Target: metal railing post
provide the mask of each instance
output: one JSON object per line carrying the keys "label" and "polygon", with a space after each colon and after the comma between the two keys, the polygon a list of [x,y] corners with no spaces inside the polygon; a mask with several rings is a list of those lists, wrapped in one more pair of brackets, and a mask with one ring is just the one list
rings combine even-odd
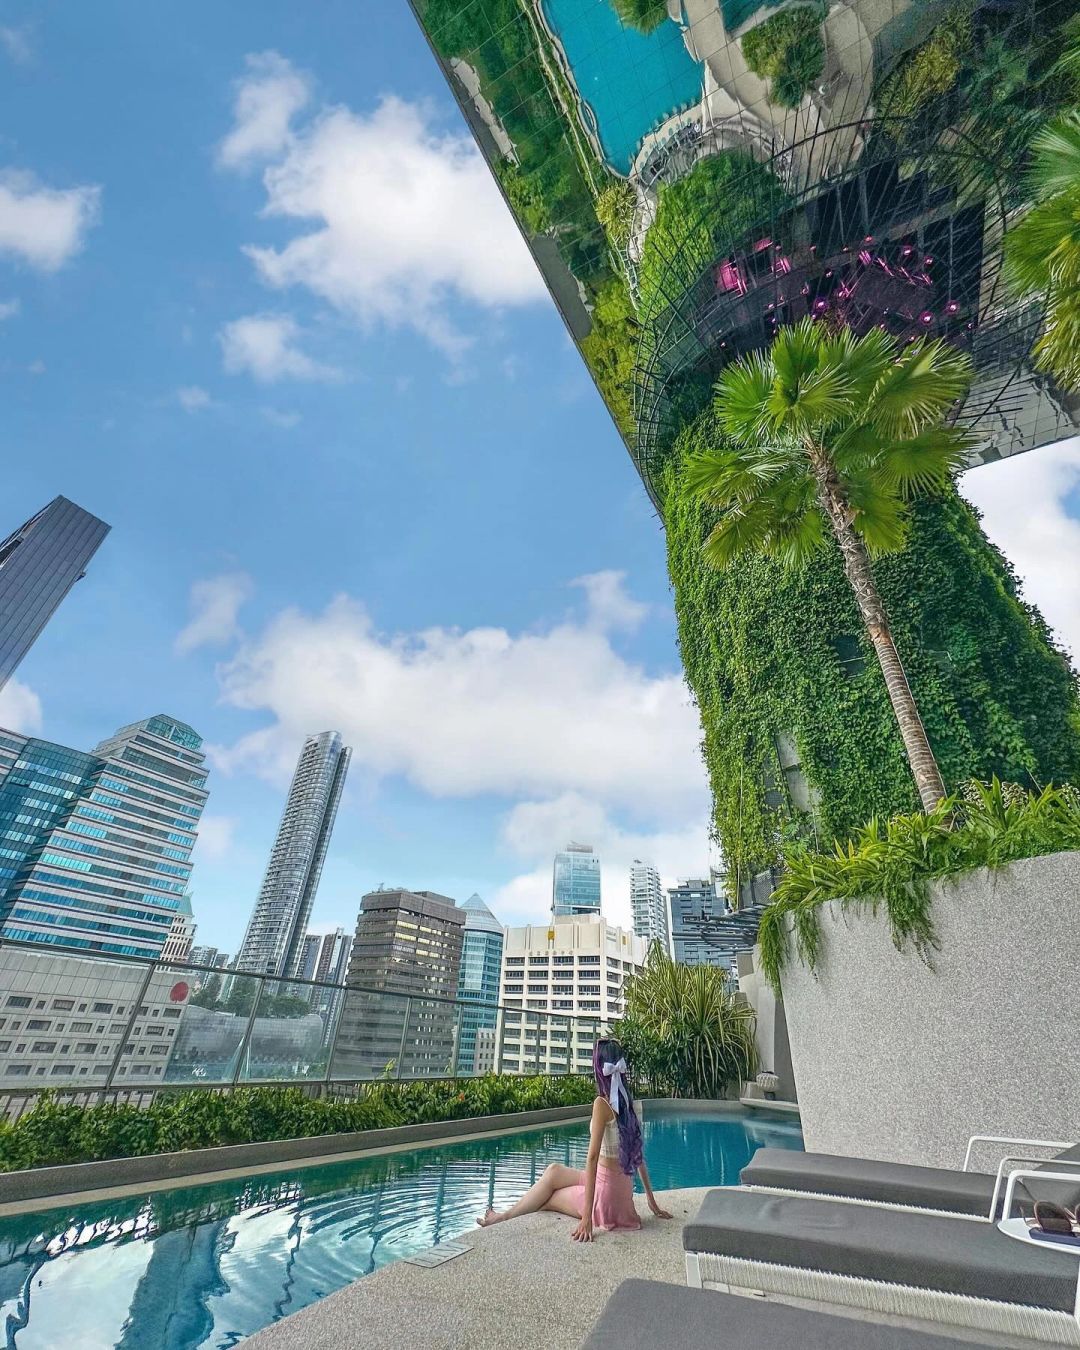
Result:
{"label": "metal railing post", "polygon": [[326,1090],[330,1086],[332,1079],[333,1060],[342,1019],[345,1009],[347,994],[344,994],[341,998],[328,1050],[327,1068],[324,1083]]}
{"label": "metal railing post", "polygon": [[395,1077],[400,1079],[411,1014],[412,996],[407,996],[397,1064]]}
{"label": "metal railing post", "polygon": [[503,1042],[505,1031],[505,1017],[503,1008],[500,1004],[497,1008],[496,1023],[496,1035],[495,1058],[493,1070],[497,1076],[501,1076],[502,1072],[503,1050]]}
{"label": "metal railing post", "polygon": [[101,1091],[101,1098],[103,1102],[112,1089],[114,1078],[126,1045],[131,1034],[138,1011],[143,1002],[156,966],[152,963],[147,966],[145,976],[140,987],[139,993],[133,1004],[115,1054],[109,1068],[105,1083]]}
{"label": "metal railing post", "polygon": [[238,975],[238,978],[252,978],[258,982],[247,1023],[238,1049],[236,1066],[231,1083],[232,1088],[237,1086],[245,1052],[249,1046],[254,1022],[261,998],[265,977],[253,974]]}
{"label": "metal railing post", "polygon": [[465,1005],[459,1000],[454,1005],[457,1009],[457,1022],[453,1042],[453,1049],[450,1067],[450,1074],[451,1080],[456,1080],[458,1068],[461,1037],[463,1029],[463,1022]]}
{"label": "metal railing post", "polygon": [[536,1017],[536,1052],[534,1058],[534,1074],[540,1074],[540,1042],[541,1026],[540,1015],[537,1013],[533,1015]]}

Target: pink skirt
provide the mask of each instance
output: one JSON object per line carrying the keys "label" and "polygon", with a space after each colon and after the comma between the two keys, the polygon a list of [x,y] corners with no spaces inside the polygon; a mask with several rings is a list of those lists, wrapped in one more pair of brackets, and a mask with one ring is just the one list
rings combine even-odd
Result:
{"label": "pink skirt", "polygon": [[[595,1228],[611,1229],[639,1229],[642,1225],[634,1204],[633,1177],[627,1175],[620,1169],[598,1164],[593,1209],[593,1223]],[[585,1205],[585,1183],[566,1188],[576,1202],[579,1212],[583,1214]]]}

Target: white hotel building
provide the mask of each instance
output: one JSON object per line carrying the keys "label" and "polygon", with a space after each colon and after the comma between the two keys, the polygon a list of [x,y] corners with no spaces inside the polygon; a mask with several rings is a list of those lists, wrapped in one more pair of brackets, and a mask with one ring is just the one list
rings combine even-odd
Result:
{"label": "white hotel building", "polygon": [[498,1002],[503,1005],[498,1066],[504,1072],[589,1072],[594,1039],[623,1014],[626,980],[645,961],[647,946],[643,940],[598,916],[567,916],[541,924],[506,929]]}

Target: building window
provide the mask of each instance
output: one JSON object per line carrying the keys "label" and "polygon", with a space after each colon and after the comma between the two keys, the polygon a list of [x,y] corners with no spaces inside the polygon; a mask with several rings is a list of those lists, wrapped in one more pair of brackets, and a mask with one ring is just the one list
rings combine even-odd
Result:
{"label": "building window", "polygon": [[114,1005],[110,1002],[99,1002],[93,1003],[92,1011],[96,1013],[112,1013]]}
{"label": "building window", "polygon": [[93,1024],[91,1022],[79,1021],[73,1021],[70,1025],[70,1029],[72,1033],[86,1032],[90,1032]]}
{"label": "building window", "polygon": [[98,1042],[77,1042],[75,1046],[75,1052],[79,1054],[97,1054]]}
{"label": "building window", "polygon": [[31,1006],[31,998],[24,996],[20,996],[12,995],[7,998],[7,1007],[28,1008]]}
{"label": "building window", "polygon": [[74,1000],[70,999],[66,999],[54,998],[52,1002],[53,1009],[59,1011],[71,1011],[74,1007]]}
{"label": "building window", "polygon": [[842,634],[831,639],[831,644],[836,654],[842,671],[846,678],[854,679],[861,675],[866,668],[866,663],[860,642],[855,635],[847,634]]}
{"label": "building window", "polygon": [[14,1077],[25,1076],[29,1076],[31,1071],[31,1064],[8,1064],[6,1071],[6,1075]]}
{"label": "building window", "polygon": [[75,1065],[54,1065],[51,1070],[52,1076],[73,1076],[75,1069]]}
{"label": "building window", "polygon": [[26,1030],[47,1031],[51,1029],[51,1022],[44,1019],[27,1019],[26,1026]]}
{"label": "building window", "polygon": [[37,1041],[32,1043],[31,1048],[31,1053],[38,1054],[45,1054],[55,1052],[57,1043],[54,1041]]}

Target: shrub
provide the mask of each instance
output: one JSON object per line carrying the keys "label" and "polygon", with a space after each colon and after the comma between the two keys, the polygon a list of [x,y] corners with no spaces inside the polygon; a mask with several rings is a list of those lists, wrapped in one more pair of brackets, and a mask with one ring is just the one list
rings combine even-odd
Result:
{"label": "shrub", "polygon": [[902,951],[909,943],[928,961],[937,945],[930,902],[930,881],[956,876],[978,867],[998,868],[1020,859],[1080,849],[1080,789],[1048,787],[1037,793],[995,779],[988,785],[972,783],[928,814],[899,815],[883,824],[874,819],[847,844],[837,844],[829,853],[798,849],[787,858],[787,870],[761,920],[759,934],[762,968],[774,990],[780,993],[782,973],[790,957],[792,929],[798,958],[813,970],[820,951],[820,906],[832,900],[868,904],[874,912],[884,904],[896,948]]}
{"label": "shrub", "polygon": [[653,1092],[713,1099],[750,1077],[755,1068],[754,1011],[736,995],[722,969],[704,966],[688,966],[675,962],[654,943],[644,968],[632,977],[627,990],[625,1015],[612,1030],[625,1048],[636,1079],[647,1082]]}
{"label": "shrub", "polygon": [[580,343],[584,358],[621,431],[627,436],[633,431],[632,390],[638,328],[636,317],[627,287],[620,279],[613,279],[597,290],[592,312],[592,328]]}
{"label": "shrub", "polygon": [[297,1087],[241,1087],[226,1093],[203,1088],[159,1094],[147,1109],[108,1102],[86,1107],[65,1103],[45,1092],[34,1107],[16,1122],[0,1122],[0,1171],[128,1157],[217,1146],[313,1136],[588,1103],[596,1091],[591,1081],[577,1075],[525,1077],[491,1075],[475,1079],[404,1083],[388,1081],[371,1084],[356,1098],[313,1098]]}
{"label": "shrub", "polygon": [[770,101],[780,106],[796,108],[807,90],[819,79],[824,69],[825,49],[821,31],[821,12],[816,5],[787,9],[775,15],[746,34],[741,41],[742,52],[750,69],[760,76],[771,80]]}
{"label": "shrub", "polygon": [[610,0],[621,22],[625,25],[647,34],[655,30],[668,17],[667,0]]}
{"label": "shrub", "polygon": [[637,202],[636,194],[632,186],[624,179],[614,179],[601,190],[596,200],[596,214],[613,245],[620,248],[626,245],[629,238]]}
{"label": "shrub", "polygon": [[550,212],[536,177],[524,175],[513,160],[505,158],[496,163],[496,174],[505,191],[510,206],[531,235],[541,235],[551,227]]}
{"label": "shrub", "polygon": [[876,96],[877,111],[890,117],[907,118],[916,116],[927,104],[951,91],[959,78],[965,57],[972,51],[974,39],[969,5],[961,3],[946,14],[929,39],[907,58],[881,85]]}

